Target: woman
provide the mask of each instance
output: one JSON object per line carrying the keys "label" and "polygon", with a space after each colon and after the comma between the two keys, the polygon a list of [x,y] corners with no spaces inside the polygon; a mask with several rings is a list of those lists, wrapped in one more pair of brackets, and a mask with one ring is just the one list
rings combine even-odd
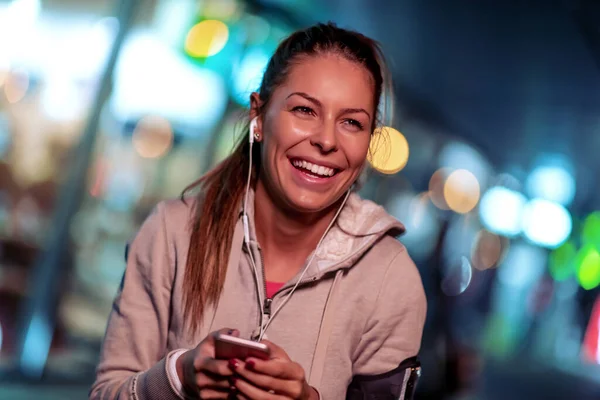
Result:
{"label": "woman", "polygon": [[[201,189],[196,197],[161,203],[143,225],[132,244],[123,280],[111,314],[91,399],[177,399],[186,398],[309,399],[342,399],[349,392],[360,393],[372,386],[397,398],[406,374],[406,361],[418,353],[427,308],[420,277],[404,247],[394,237],[404,228],[380,207],[351,193],[364,168],[372,132],[376,128],[385,75],[378,45],[363,35],[328,25],[321,24],[295,33],[281,43],[268,65],[258,92],[251,95],[249,140],[246,134],[232,155],[192,186]],[[271,359],[215,360],[214,331],[263,340],[271,348]]]}

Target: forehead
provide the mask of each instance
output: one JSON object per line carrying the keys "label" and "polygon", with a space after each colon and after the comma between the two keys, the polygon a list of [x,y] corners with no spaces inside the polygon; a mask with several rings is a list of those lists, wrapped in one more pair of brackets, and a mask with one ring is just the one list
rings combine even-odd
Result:
{"label": "forehead", "polygon": [[325,104],[338,104],[344,107],[358,107],[370,109],[374,109],[374,81],[369,71],[362,65],[335,54],[319,54],[319,55],[303,57],[293,63],[288,75],[280,88],[284,95],[298,91],[307,93]]}

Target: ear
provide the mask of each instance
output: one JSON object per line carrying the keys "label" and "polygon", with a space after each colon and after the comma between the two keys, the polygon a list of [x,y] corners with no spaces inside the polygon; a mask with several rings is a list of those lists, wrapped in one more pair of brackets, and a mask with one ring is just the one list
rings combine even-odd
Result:
{"label": "ear", "polygon": [[249,119],[251,120],[257,116],[257,123],[255,132],[257,132],[262,138],[262,117],[260,112],[262,107],[263,103],[260,99],[258,92],[253,92],[250,96],[250,106]]}
{"label": "ear", "polygon": [[255,132],[259,134],[260,140],[258,141],[262,140],[262,119],[261,110],[263,102],[260,98],[259,94],[257,92],[253,92],[250,96],[250,122],[254,118],[256,118],[256,125]]}

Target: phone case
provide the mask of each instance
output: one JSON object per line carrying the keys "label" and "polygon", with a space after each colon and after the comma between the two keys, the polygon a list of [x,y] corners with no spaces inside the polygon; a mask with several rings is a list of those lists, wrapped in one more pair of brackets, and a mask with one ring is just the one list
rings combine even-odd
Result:
{"label": "phone case", "polygon": [[217,337],[215,340],[215,353],[217,359],[238,359],[243,360],[250,357],[262,359],[266,360],[270,358],[269,349],[263,344],[256,342],[242,341],[236,338],[230,339],[227,337]]}

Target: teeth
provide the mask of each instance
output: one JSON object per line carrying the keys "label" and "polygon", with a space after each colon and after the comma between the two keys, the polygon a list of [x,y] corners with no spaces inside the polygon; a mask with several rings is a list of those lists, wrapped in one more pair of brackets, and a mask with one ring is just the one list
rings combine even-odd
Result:
{"label": "teeth", "polygon": [[303,160],[294,160],[293,163],[294,166],[300,168],[307,170],[316,175],[322,176],[326,176],[328,177],[333,175],[335,171],[331,168],[314,164]]}

